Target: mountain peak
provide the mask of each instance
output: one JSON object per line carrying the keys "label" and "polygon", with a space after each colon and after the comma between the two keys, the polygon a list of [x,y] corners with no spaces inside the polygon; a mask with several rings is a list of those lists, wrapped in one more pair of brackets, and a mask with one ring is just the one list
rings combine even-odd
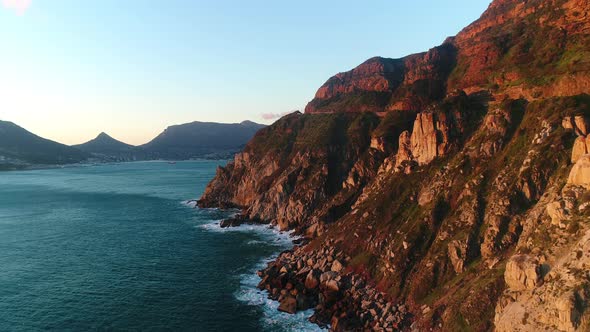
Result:
{"label": "mountain peak", "polygon": [[114,139],[111,136],[104,132],[102,132],[94,139]]}
{"label": "mountain peak", "polygon": [[85,143],[75,146],[79,149],[87,152],[96,153],[100,153],[127,152],[134,148],[134,146],[124,143],[110,136],[106,132],[101,132],[97,137]]}

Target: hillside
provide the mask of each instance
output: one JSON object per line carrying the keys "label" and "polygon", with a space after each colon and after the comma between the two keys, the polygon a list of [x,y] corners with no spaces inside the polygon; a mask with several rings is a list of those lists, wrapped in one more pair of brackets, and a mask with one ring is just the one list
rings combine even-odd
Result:
{"label": "hillside", "polygon": [[243,213],[231,223],[254,222],[271,223],[284,230],[292,229],[307,238],[302,244],[286,252],[260,272],[260,288],[268,291],[269,297],[280,302],[280,310],[290,312],[315,308],[312,321],[337,331],[364,330],[473,331],[590,331],[590,172],[590,2],[579,0],[495,0],[481,18],[437,48],[401,59],[373,58],[351,71],[333,76],[320,88],[304,114],[294,113],[260,131],[232,161],[219,169],[198,204],[202,207],[240,207]]}
{"label": "hillside", "polygon": [[11,122],[4,121],[0,121],[0,169],[6,169],[21,168],[33,164],[40,164],[51,165],[77,163],[84,160],[89,156],[84,152],[68,146],[45,139],[33,134]]}
{"label": "hillside", "polygon": [[116,161],[129,161],[145,159],[145,153],[139,148],[122,142],[115,139],[103,132],[101,133],[95,138],[85,143],[72,146],[80,150],[84,151],[102,159],[110,159]]}
{"label": "hillside", "polygon": [[229,124],[205,122],[194,122],[180,125],[170,126],[150,142],[141,146],[150,159],[187,159],[195,157],[218,156],[225,156],[232,155],[236,152],[240,151],[243,147],[254,135],[257,131],[265,126],[249,121],[245,121],[241,123]]}

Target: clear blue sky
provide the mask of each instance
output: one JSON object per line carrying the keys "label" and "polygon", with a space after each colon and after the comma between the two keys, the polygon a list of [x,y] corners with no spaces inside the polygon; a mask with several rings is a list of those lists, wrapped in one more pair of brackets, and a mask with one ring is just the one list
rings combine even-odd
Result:
{"label": "clear blue sky", "polygon": [[319,86],[335,73],[349,70],[372,56],[397,57],[428,50],[479,17],[491,0],[452,0],[300,1],[148,0],[0,0],[0,119],[14,122],[42,136],[68,144],[81,143],[104,131],[119,139],[135,144],[145,143],[168,125],[194,121],[239,122],[246,119],[269,123],[261,115],[267,113],[282,113],[304,108]]}

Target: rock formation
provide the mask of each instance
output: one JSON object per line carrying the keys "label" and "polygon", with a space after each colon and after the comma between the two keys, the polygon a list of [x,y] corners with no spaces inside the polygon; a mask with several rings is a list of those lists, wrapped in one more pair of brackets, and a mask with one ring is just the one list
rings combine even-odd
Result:
{"label": "rock formation", "polygon": [[281,255],[260,272],[261,287],[287,311],[315,308],[313,321],[338,331],[363,330],[466,331],[588,331],[590,327],[590,250],[590,200],[588,138],[590,64],[587,50],[590,40],[589,2],[580,0],[495,0],[481,18],[439,47],[428,52],[396,60],[375,57],[350,72],[338,74],[323,85],[303,113],[291,114],[259,132],[233,161],[220,168],[198,203],[203,207],[239,207],[248,222],[266,222],[305,237],[303,244]]}
{"label": "rock formation", "polygon": [[586,154],[578,159],[572,169],[568,178],[568,184],[576,185],[581,186],[589,190],[590,190],[590,154]]}

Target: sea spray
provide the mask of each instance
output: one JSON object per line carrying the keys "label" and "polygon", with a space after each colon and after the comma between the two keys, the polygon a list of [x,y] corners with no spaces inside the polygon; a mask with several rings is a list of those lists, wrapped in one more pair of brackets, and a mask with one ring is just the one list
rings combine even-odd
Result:
{"label": "sea spray", "polygon": [[277,252],[273,255],[262,259],[258,264],[239,276],[240,282],[240,288],[233,294],[238,300],[245,303],[250,306],[260,307],[263,312],[262,322],[266,329],[270,331],[322,331],[324,330],[314,323],[309,322],[308,318],[313,314],[313,310],[301,311],[294,314],[285,313],[278,311],[279,302],[269,299],[267,291],[258,289],[257,286],[260,280],[256,272],[266,267],[267,262],[276,259],[281,251],[292,248],[293,244],[293,240],[297,239],[292,232],[283,232],[274,227],[267,225],[242,225],[238,227],[221,228],[219,224],[221,220],[213,220],[196,226],[208,231],[224,233],[229,232],[239,232],[255,234],[262,239],[254,239],[247,242],[250,245],[259,245],[263,243],[269,244],[270,243],[277,246]]}

